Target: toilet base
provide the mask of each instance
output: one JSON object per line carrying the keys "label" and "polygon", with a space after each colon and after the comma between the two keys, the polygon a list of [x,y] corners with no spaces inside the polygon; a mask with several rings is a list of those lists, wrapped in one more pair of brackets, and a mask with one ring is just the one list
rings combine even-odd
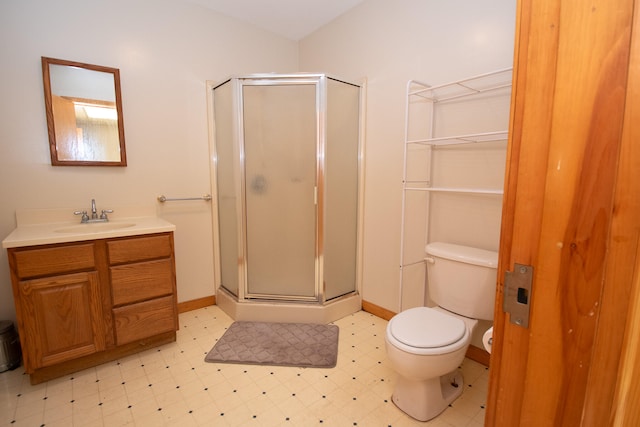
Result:
{"label": "toilet base", "polygon": [[463,389],[463,379],[461,373],[456,370],[443,376],[421,381],[415,381],[400,377],[392,395],[392,400],[397,407],[413,418],[420,421],[427,421],[435,417],[444,411],[448,406],[452,402],[459,397]]}

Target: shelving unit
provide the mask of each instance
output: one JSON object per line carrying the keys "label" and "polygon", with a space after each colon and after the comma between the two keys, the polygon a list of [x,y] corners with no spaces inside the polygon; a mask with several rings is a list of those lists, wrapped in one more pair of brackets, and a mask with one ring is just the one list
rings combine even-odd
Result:
{"label": "shelving unit", "polygon": [[[467,195],[491,199],[487,203],[501,207],[503,190],[501,181],[496,183],[495,154],[486,163],[494,176],[484,179],[474,179],[461,185],[455,178],[456,185],[438,182],[438,176],[434,176],[434,158],[439,150],[455,149],[454,155],[464,155],[465,146],[491,143],[492,150],[506,154],[506,143],[508,136],[508,121],[512,74],[512,68],[507,68],[436,86],[432,86],[415,80],[407,83],[404,157],[400,261],[400,311],[425,303],[425,278],[424,247],[429,241],[432,194],[453,195]],[[467,161],[473,162],[473,154],[467,153]],[[477,163],[472,168],[482,169]],[[505,164],[501,164],[503,174]]]}

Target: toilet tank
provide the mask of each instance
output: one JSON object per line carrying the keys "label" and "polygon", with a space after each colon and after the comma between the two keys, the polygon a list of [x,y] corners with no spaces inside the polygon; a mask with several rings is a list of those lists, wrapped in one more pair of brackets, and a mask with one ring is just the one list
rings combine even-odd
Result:
{"label": "toilet tank", "polygon": [[451,312],[475,319],[493,320],[497,273],[498,253],[493,251],[441,242],[435,242],[426,245],[428,288],[430,298],[439,306]]}

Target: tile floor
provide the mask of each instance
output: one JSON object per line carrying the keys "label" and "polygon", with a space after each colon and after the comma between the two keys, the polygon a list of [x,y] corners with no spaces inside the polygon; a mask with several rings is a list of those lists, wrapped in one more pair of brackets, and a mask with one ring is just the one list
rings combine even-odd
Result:
{"label": "tile floor", "polygon": [[363,426],[367,427],[438,426],[482,426],[489,371],[483,366],[466,358],[461,368],[466,382],[462,396],[440,416],[427,423],[417,422],[398,410],[390,400],[395,377],[386,360],[384,334],[387,322],[366,312],[359,312],[334,322],[340,327],[338,364],[334,369],[321,369],[204,363],[203,358],[233,320],[215,306],[180,314],[180,328],[176,342],[39,385],[31,386],[21,367],[0,374],[0,426],[48,426],[306,426]]}

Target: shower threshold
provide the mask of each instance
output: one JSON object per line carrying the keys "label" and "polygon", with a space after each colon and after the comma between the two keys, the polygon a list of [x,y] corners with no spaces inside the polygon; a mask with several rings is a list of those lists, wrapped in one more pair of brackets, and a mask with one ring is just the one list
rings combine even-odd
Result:
{"label": "shower threshold", "polygon": [[337,320],[361,310],[362,300],[358,293],[351,293],[324,303],[292,302],[257,300],[250,300],[238,301],[236,297],[223,288],[219,288],[216,297],[216,304],[228,315],[236,321],[260,321],[283,322],[314,323],[326,324]]}

